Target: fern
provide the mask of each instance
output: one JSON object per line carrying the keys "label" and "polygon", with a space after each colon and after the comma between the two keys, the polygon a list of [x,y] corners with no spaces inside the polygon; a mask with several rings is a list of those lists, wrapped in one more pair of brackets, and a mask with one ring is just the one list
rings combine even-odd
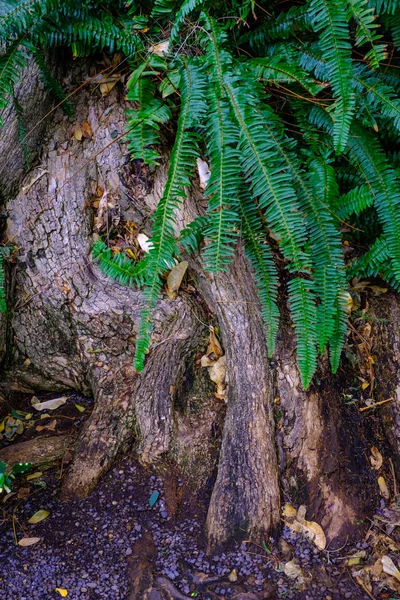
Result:
{"label": "fern", "polygon": [[122,285],[130,287],[134,286],[141,287],[145,282],[145,278],[147,266],[147,257],[136,264],[129,257],[122,253],[113,253],[111,249],[107,247],[105,243],[100,240],[93,245],[92,252],[93,259],[105,275],[115,280]]}
{"label": "fern", "polygon": [[10,248],[6,247],[0,247],[0,313],[5,314],[7,311],[5,284],[4,259],[10,255]]}
{"label": "fern", "polygon": [[[130,155],[156,167],[160,160],[160,131],[174,137],[165,189],[153,217],[150,253],[137,265],[123,253],[115,254],[100,241],[93,248],[93,259],[105,274],[123,285],[143,287],[143,312],[137,340],[135,367],[141,371],[151,341],[152,315],[162,288],[163,277],[181,252],[198,252],[207,271],[226,271],[240,239],[252,270],[259,297],[270,357],[273,352],[279,324],[278,290],[285,287],[296,335],[298,363],[303,386],[309,386],[320,354],[328,348],[333,372],[337,370],[347,331],[346,288],[351,277],[380,277],[400,291],[400,185],[399,181],[400,107],[400,79],[396,65],[400,40],[400,0],[308,0],[285,11],[278,2],[265,8],[251,0],[212,3],[208,0],[155,0],[150,11],[141,3],[106,0],[101,4],[86,0],[8,0],[0,4],[0,111],[14,101],[14,89],[31,57],[36,60],[47,88],[69,110],[61,86],[50,74],[45,57],[55,46],[66,46],[74,57],[104,52],[124,54],[131,71],[128,83],[127,139]],[[204,194],[207,205],[202,214],[180,231],[175,223],[176,212],[196,175],[196,158],[205,157],[211,172]],[[366,252],[345,267],[342,248],[344,230],[350,243],[348,249],[364,247]],[[23,138],[24,113],[15,103],[21,142]],[[158,56],[157,44],[168,39],[171,52]],[[286,270],[285,285],[279,288],[277,264]],[[384,64],[389,43],[392,67]]]}
{"label": "fern", "polygon": [[198,155],[198,136],[190,130],[196,123],[204,108],[203,100],[206,83],[204,76],[194,61],[187,62],[182,73],[181,91],[182,95],[182,104],[178,123],[175,143],[171,155],[167,182],[163,193],[154,216],[151,240],[152,247],[149,253],[146,285],[143,292],[145,304],[141,317],[141,322],[137,339],[135,359],[135,367],[139,372],[143,369],[145,356],[149,347],[152,327],[151,322],[151,316],[161,290],[161,274],[171,268],[176,250],[176,240],[174,230],[174,212],[178,208],[185,193],[185,187],[190,184],[190,174],[194,166],[195,160]]}
{"label": "fern", "polygon": [[346,0],[311,0],[310,5],[314,27],[314,30],[320,34],[318,44],[326,64],[330,82],[336,102],[334,113],[335,123],[333,133],[334,146],[338,153],[344,150],[349,132],[355,105],[355,95],[351,86],[351,79],[353,72],[351,57],[351,48],[348,25],[346,18]]}

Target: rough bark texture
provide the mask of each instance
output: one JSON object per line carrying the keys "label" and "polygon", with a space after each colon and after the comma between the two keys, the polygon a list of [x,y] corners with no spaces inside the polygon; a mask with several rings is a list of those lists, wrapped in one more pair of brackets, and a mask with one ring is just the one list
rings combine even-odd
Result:
{"label": "rough bark texture", "polygon": [[28,461],[34,466],[44,465],[62,459],[66,452],[73,449],[75,441],[73,436],[64,434],[56,436],[42,436],[37,439],[32,439],[18,444],[14,444],[0,450],[0,462],[4,461],[9,468],[18,463]]}
{"label": "rough bark texture", "polygon": [[356,537],[359,532],[358,520],[372,509],[367,475],[369,468],[366,458],[366,449],[359,427],[360,416],[354,407],[349,409],[344,406],[339,378],[331,376],[326,356],[321,363],[321,371],[307,392],[302,388],[296,363],[294,334],[290,327],[283,327],[276,351],[277,361],[276,367],[277,379],[278,407],[282,414],[278,436],[280,447],[280,464],[285,492],[288,499],[296,504],[306,504],[309,517],[321,524],[329,541],[336,539],[338,543],[349,536]]}
{"label": "rough bark texture", "polygon": [[256,540],[277,529],[280,519],[280,497],[272,410],[273,384],[257,296],[250,271],[240,246],[237,255],[228,272],[206,278],[198,268],[198,284],[200,290],[215,313],[221,326],[223,344],[226,352],[229,377],[228,401],[217,477],[211,499],[207,521],[208,532],[211,543],[222,543],[233,535],[240,536],[247,532]]}
{"label": "rough bark texture", "polygon": [[[308,393],[302,390],[296,365],[293,331],[288,325],[282,329],[273,366],[268,360],[261,316],[252,276],[240,246],[228,273],[206,276],[197,257],[190,260],[191,276],[195,278],[196,294],[181,292],[175,301],[162,297],[154,314],[154,333],[144,372],[139,375],[131,368],[142,302],[141,292],[120,286],[103,275],[91,259],[94,225],[90,199],[99,187],[106,193],[115,214],[135,222],[140,231],[148,232],[147,222],[161,194],[166,172],[165,164],[155,173],[153,185],[136,181],[123,140],[116,139],[123,133],[125,104],[116,87],[106,99],[83,90],[75,99],[76,118],[69,120],[58,110],[46,123],[46,133],[34,138],[42,153],[39,165],[26,176],[16,144],[14,128],[0,143],[0,165],[10,158],[14,168],[0,174],[2,189],[8,202],[7,237],[18,249],[12,280],[14,291],[13,307],[8,316],[8,373],[0,383],[0,391],[71,388],[95,396],[95,408],[80,435],[64,487],[65,497],[87,494],[120,453],[128,449],[135,438],[140,459],[147,464],[170,452],[188,478],[206,485],[217,471],[206,524],[211,546],[237,535],[251,536],[255,540],[275,531],[280,521],[280,497],[276,449],[278,445],[285,501],[307,504],[309,517],[320,522],[331,540],[356,532],[356,521],[370,510],[373,498],[365,439],[366,422],[356,408],[343,407],[341,379],[330,376],[325,364]],[[386,417],[388,443],[396,457],[400,457],[400,386],[398,365],[400,352],[400,308],[394,295],[375,307],[376,313],[397,320],[394,330],[377,321],[376,329],[385,341],[376,355],[391,356],[382,372],[381,396],[393,394],[397,399],[381,411]],[[213,397],[212,388],[202,384],[197,364],[207,331],[201,322],[208,321],[205,305],[218,323],[227,360],[229,382],[227,406]],[[204,209],[201,198],[190,192],[176,221],[180,227]],[[76,86],[93,74],[86,62],[77,62],[69,74],[71,86]],[[48,104],[41,89],[31,98],[40,108],[29,107],[37,121]],[[87,120],[93,135],[80,141],[73,136],[74,126]],[[219,429],[223,429],[220,454],[217,462]],[[27,90],[36,76],[33,70]],[[274,410],[279,429],[275,433]]]}
{"label": "rough bark texture", "polygon": [[16,294],[20,301],[13,311],[12,324],[15,333],[16,361],[21,362],[29,358],[32,370],[37,369],[45,380],[95,396],[95,409],[80,438],[75,459],[65,485],[65,495],[85,495],[108,468],[118,452],[125,450],[131,442],[134,425],[139,430],[141,451],[144,460],[150,460],[167,451],[171,442],[173,425],[171,389],[176,386],[187,358],[200,341],[201,325],[192,315],[190,301],[180,297],[175,301],[161,300],[156,312],[153,350],[142,375],[138,376],[132,368],[135,340],[142,303],[140,293],[117,285],[101,274],[90,261],[93,228],[92,215],[87,203],[93,191],[99,185],[115,200],[126,196],[119,174],[126,164],[125,148],[116,142],[103,152],[100,151],[124,130],[123,106],[116,94],[104,101],[84,94],[76,108],[78,122],[88,121],[94,138],[81,142],[71,136],[74,126],[59,113],[53,120],[44,149],[41,165],[29,175],[17,197],[9,202],[8,236],[19,248],[16,275]]}

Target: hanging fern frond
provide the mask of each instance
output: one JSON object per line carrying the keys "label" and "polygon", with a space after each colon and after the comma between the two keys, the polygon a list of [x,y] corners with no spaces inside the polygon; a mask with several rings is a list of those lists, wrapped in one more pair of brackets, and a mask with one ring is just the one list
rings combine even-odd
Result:
{"label": "hanging fern frond", "polygon": [[202,216],[197,217],[186,226],[181,232],[179,237],[178,242],[188,254],[192,254],[197,251],[204,238],[204,232],[207,222],[207,217],[204,215],[200,215]]}
{"label": "hanging fern frond", "polygon": [[261,80],[266,83],[275,83],[279,85],[280,83],[297,84],[307,90],[311,96],[317,95],[323,88],[323,86],[310,77],[306,71],[297,65],[292,65],[282,61],[281,56],[273,56],[270,58],[261,58],[253,59],[249,64],[250,68],[254,66],[254,74],[256,78]]}
{"label": "hanging fern frond", "polygon": [[1,113],[9,104],[10,98],[14,96],[14,88],[20,79],[21,74],[27,63],[28,58],[27,49],[22,45],[20,39],[6,48],[4,52],[0,56],[0,124],[2,126]]}
{"label": "hanging fern frond", "polygon": [[134,365],[139,372],[143,369],[145,356],[149,347],[152,327],[151,316],[161,290],[161,274],[171,268],[177,248],[174,227],[174,214],[185,194],[185,189],[190,183],[190,176],[194,168],[195,161],[199,154],[197,134],[189,130],[194,126],[205,109],[204,102],[206,86],[206,81],[203,73],[195,61],[187,61],[182,72],[181,91],[181,108],[174,147],[171,154],[167,182],[161,199],[154,215],[151,240],[152,246],[148,255],[148,266],[144,296],[145,306],[141,314],[141,321],[138,334]]}
{"label": "hanging fern frond", "polygon": [[379,26],[376,20],[376,15],[374,9],[370,7],[367,0],[348,0],[348,16],[354,19],[357,25],[356,34],[356,46],[362,46],[367,43],[370,48],[364,58],[368,61],[373,69],[378,69],[380,64],[387,56],[386,46],[382,41],[382,36],[377,33]]}
{"label": "hanging fern frond", "polygon": [[319,35],[318,45],[323,58],[326,62],[326,67],[336,103],[334,111],[334,127],[333,136],[335,149],[339,153],[344,150],[350,129],[355,106],[355,96],[351,83],[353,72],[351,56],[351,45],[349,39],[349,30],[346,15],[346,0],[311,0],[310,5],[312,22],[315,30]]}
{"label": "hanging fern frond", "polygon": [[241,219],[244,245],[247,257],[254,274],[255,281],[261,306],[261,312],[264,323],[268,352],[268,357],[272,357],[279,325],[278,292],[278,277],[271,250],[268,245],[256,205],[249,194],[244,189],[238,195],[238,211]]}
{"label": "hanging fern frond", "polygon": [[361,170],[374,195],[374,203],[387,240],[389,244],[389,254],[393,262],[394,275],[400,282],[400,189],[395,172],[389,164],[377,140],[367,131],[358,126],[353,128],[352,134],[348,139],[349,157],[357,169]]}
{"label": "hanging fern frond", "polygon": [[181,5],[179,9],[176,13],[173,26],[171,31],[170,40],[172,44],[177,38],[181,27],[186,18],[194,11],[201,8],[205,0],[184,0]]}
{"label": "hanging fern frond", "polygon": [[369,184],[365,184],[354,188],[339,197],[336,212],[341,219],[346,220],[354,214],[358,215],[363,211],[373,205],[374,201],[374,195]]}

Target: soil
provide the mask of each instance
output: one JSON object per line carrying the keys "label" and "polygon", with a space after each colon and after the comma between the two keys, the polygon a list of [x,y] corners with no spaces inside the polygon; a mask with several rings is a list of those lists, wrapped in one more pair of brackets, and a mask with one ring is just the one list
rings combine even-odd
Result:
{"label": "soil", "polygon": [[[321,552],[311,542],[283,528],[281,540],[266,540],[264,548],[246,540],[208,555],[204,527],[208,498],[193,495],[171,465],[161,463],[156,471],[142,467],[133,455],[120,461],[87,499],[62,502],[60,495],[63,468],[58,464],[43,471],[41,478],[26,480],[29,472],[18,477],[14,495],[2,503],[0,517],[0,599],[5,600],[60,599],[62,590],[67,590],[69,600],[94,600],[100,598],[111,600],[181,600],[187,598],[202,600],[220,600],[224,598],[240,600],[282,599],[289,600],[393,599],[399,597],[381,585],[375,596],[365,594],[356,581],[344,558],[363,548],[368,556],[373,554],[373,547],[367,542],[355,546],[349,543],[338,551],[329,547]],[[76,414],[75,402],[90,412],[90,401],[76,396],[73,403],[56,410],[58,422],[69,422],[72,429],[79,426],[87,412]],[[305,581],[290,579],[283,571],[285,563],[293,559],[302,569]],[[29,518],[41,508],[50,512],[49,517],[35,525],[28,523]],[[40,541],[26,549],[15,544],[24,537],[39,537]],[[19,407],[28,408],[25,397]],[[20,439],[29,438],[29,428]]]}

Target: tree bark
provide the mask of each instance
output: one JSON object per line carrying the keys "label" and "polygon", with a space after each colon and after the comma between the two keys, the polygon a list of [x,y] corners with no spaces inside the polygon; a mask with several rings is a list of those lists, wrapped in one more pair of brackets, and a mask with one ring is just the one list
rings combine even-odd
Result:
{"label": "tree bark", "polygon": [[[83,89],[74,99],[75,117],[69,120],[58,110],[46,120],[34,147],[41,152],[40,164],[26,175],[19,151],[11,151],[16,143],[12,130],[0,146],[1,165],[10,155],[15,165],[13,176],[3,174],[1,184],[7,200],[8,218],[6,236],[18,249],[9,274],[10,308],[6,326],[10,334],[0,344],[7,345],[7,371],[0,386],[3,393],[12,388],[59,390],[70,388],[95,397],[94,411],[81,430],[75,449],[75,456],[64,482],[64,497],[86,496],[121,452],[126,452],[134,444],[142,463],[157,463],[163,456],[174,457],[187,479],[205,485],[215,478],[207,519],[210,547],[245,534],[256,541],[276,532],[280,522],[280,473],[283,501],[307,505],[309,518],[320,522],[330,541],[358,535],[357,521],[373,510],[376,481],[367,460],[371,438],[366,420],[355,407],[343,405],[343,392],[348,384],[344,370],[338,377],[331,376],[325,357],[315,381],[307,392],[302,389],[295,360],[294,334],[285,316],[273,362],[268,360],[261,316],[252,275],[240,244],[229,272],[212,276],[205,273],[198,257],[190,258],[190,276],[195,279],[196,293],[181,291],[175,301],[162,296],[155,311],[152,343],[144,371],[140,375],[131,367],[143,300],[140,291],[123,287],[104,276],[90,258],[95,232],[91,198],[100,187],[104,191],[116,217],[134,221],[139,231],[148,232],[148,221],[163,190],[167,158],[148,182],[135,173],[123,138],[125,101],[116,88],[104,99]],[[227,361],[229,383],[226,408],[213,394],[196,362],[204,349],[210,315],[217,321]],[[397,350],[400,332],[392,333],[387,325],[378,324],[382,357],[389,356],[390,386],[380,394],[396,393],[396,401],[385,408],[388,438],[395,457],[399,457],[400,412]],[[178,228],[203,210],[199,195],[191,190],[177,219]],[[84,60],[69,70],[69,85],[78,85],[94,73]],[[398,301],[391,295],[375,310],[400,316]],[[91,136],[78,141],[73,134],[76,123],[90,125]],[[42,94],[39,107],[29,109],[40,120],[48,101]],[[215,431],[222,429],[219,457]]]}

